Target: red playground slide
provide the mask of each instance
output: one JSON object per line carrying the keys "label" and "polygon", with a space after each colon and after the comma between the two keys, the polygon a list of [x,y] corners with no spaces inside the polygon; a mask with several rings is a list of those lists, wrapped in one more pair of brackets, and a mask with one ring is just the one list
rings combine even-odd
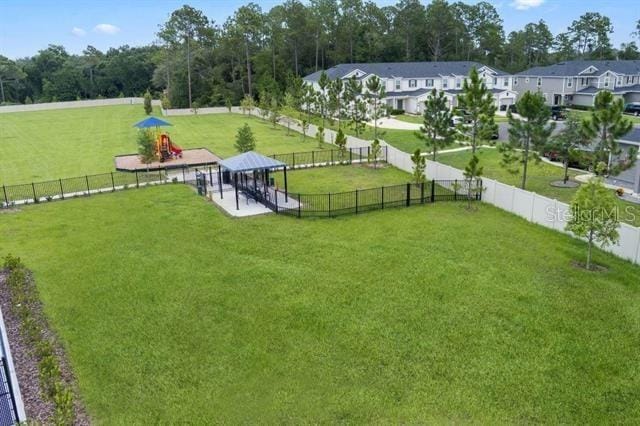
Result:
{"label": "red playground slide", "polygon": [[169,142],[169,148],[172,154],[177,157],[180,158],[182,157],[182,148],[175,144],[170,141]]}

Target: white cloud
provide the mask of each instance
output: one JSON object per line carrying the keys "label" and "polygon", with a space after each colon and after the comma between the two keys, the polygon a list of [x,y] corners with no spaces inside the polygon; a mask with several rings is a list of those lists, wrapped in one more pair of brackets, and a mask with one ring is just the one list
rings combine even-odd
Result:
{"label": "white cloud", "polygon": [[541,6],[544,2],[544,0],[514,0],[510,5],[516,9],[521,10],[525,10]]}
{"label": "white cloud", "polygon": [[73,27],[71,31],[72,34],[79,37],[83,37],[86,35],[86,31],[84,29],[77,27]]}
{"label": "white cloud", "polygon": [[110,24],[102,23],[103,24],[99,24],[94,27],[93,31],[100,33],[111,35],[118,33],[120,30],[120,28],[114,25]]}

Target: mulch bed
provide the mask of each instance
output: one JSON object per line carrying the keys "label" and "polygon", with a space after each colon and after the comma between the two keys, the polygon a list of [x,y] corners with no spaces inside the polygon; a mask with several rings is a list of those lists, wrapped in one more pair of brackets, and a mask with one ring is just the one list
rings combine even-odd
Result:
{"label": "mulch bed", "polygon": [[558,181],[553,181],[550,183],[550,187],[551,186],[559,188],[575,188],[579,186],[580,185],[578,182],[570,180],[565,183],[564,181],[560,180]]}
{"label": "mulch bed", "polygon": [[[20,320],[13,314],[10,292],[6,285],[7,272],[0,270],[0,305],[4,319],[7,335],[23,401],[27,418],[30,423],[47,424],[53,424],[54,407],[53,403],[44,399],[42,395],[39,376],[38,359],[29,343],[20,332]],[[55,342],[55,354],[59,361],[63,380],[68,383],[73,383],[75,420],[74,425],[89,425],[91,422],[79,398],[73,374],[62,347],[58,344],[54,334],[47,325],[41,305],[31,307],[36,317],[43,319],[45,326],[42,331],[45,338],[52,338]],[[35,284],[30,278],[30,286]]]}
{"label": "mulch bed", "polygon": [[586,262],[582,262],[573,260],[575,261],[571,261],[571,265],[575,268],[580,269],[591,272],[604,272],[608,271],[608,268],[604,266],[600,265],[598,265],[592,262],[591,265],[591,269],[586,270]]}

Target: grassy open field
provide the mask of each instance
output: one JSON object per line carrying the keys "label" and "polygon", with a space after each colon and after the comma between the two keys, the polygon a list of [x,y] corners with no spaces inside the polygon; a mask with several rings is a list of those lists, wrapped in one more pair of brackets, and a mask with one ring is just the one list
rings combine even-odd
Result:
{"label": "grassy open field", "polygon": [[[141,105],[131,106],[116,106],[4,114],[0,114],[0,184],[12,184],[107,172],[114,170],[113,157],[119,154],[135,153],[137,149],[135,123],[145,117]],[[257,118],[233,114],[186,116],[170,117],[165,119],[174,125],[168,129],[173,141],[184,148],[206,147],[224,158],[236,154],[233,146],[237,129],[246,122],[250,123],[257,141],[256,150],[266,154],[283,153],[317,149],[317,142],[310,138],[303,142],[301,135],[293,132],[287,137],[285,128],[279,126],[274,130],[269,123]]]}
{"label": "grassy open field", "polygon": [[20,211],[0,214],[0,254],[18,254],[33,271],[49,318],[64,342],[90,414],[99,424],[180,423],[637,423],[640,419],[640,372],[636,353],[640,343],[640,268],[596,250],[595,261],[609,269],[602,273],[585,272],[570,263],[585,256],[585,244],[485,205],[475,212],[468,212],[462,203],[440,203],[327,220],[302,220],[272,215],[240,220],[229,219],[184,185],[169,185],[27,207]]}
{"label": "grassy open field", "polygon": [[[542,162],[531,162],[529,165],[526,189],[562,202],[569,203],[577,190],[577,188],[557,188],[550,185],[552,181],[562,180],[563,174],[563,168]],[[495,149],[479,149],[480,164],[484,169],[484,176],[519,188],[521,184],[522,174],[514,175],[500,165],[501,154]],[[461,169],[468,163],[471,155],[470,151],[460,151],[441,154],[437,157],[439,162]],[[621,214],[619,219],[635,226],[640,226],[640,205],[618,200],[622,212],[630,212],[633,214]],[[570,170],[570,176],[574,177],[577,173]]]}
{"label": "grassy open field", "polygon": [[[390,165],[380,164],[375,168],[369,164],[355,164],[349,165],[289,170],[287,180],[289,191],[306,194],[352,191],[356,189],[364,189],[403,184],[411,181],[411,175]],[[275,173],[276,183],[279,188],[283,188],[284,180],[282,172]]]}

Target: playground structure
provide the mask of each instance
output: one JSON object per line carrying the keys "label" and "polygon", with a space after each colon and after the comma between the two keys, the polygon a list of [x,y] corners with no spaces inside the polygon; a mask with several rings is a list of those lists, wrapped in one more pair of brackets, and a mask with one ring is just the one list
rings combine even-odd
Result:
{"label": "playground structure", "polygon": [[160,162],[164,162],[171,159],[182,158],[183,152],[182,148],[172,142],[170,137],[168,133],[162,132],[157,135],[155,148],[156,154]]}

